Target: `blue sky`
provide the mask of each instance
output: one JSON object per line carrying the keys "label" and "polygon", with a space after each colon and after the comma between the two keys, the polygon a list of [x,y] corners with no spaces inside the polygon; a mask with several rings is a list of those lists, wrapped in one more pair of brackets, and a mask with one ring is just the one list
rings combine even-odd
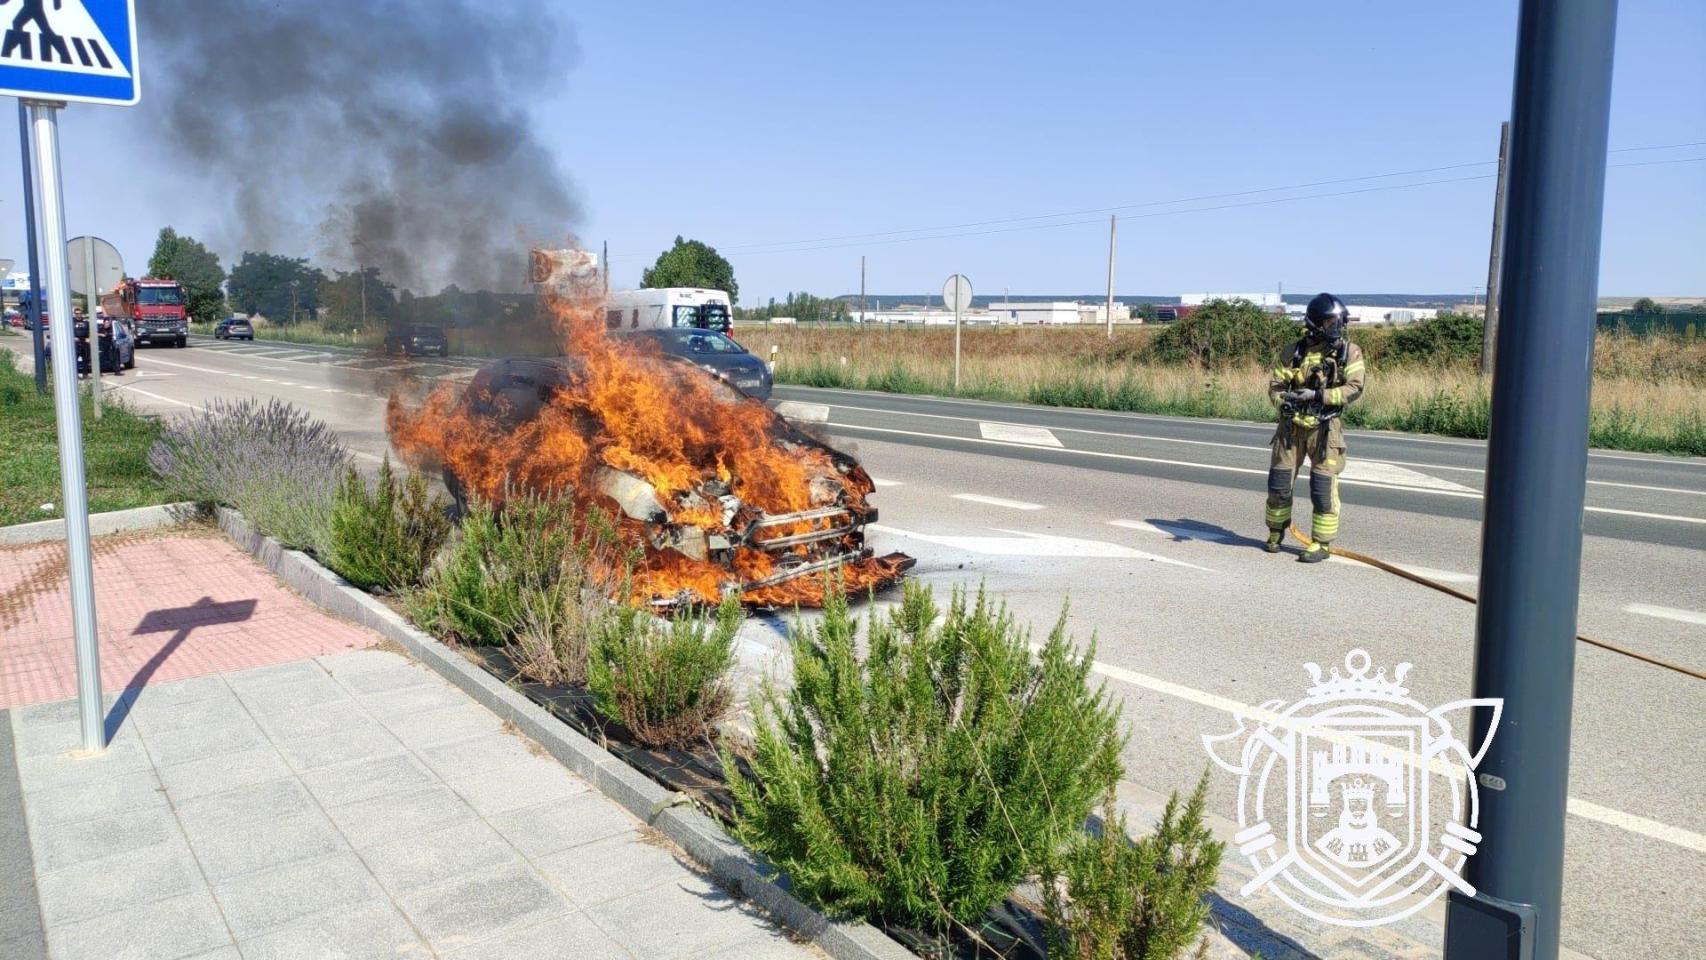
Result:
{"label": "blue sky", "polygon": [[[616,284],[625,286],[678,233],[714,244],[734,261],[745,303],[791,290],[855,291],[863,253],[873,294],[938,289],[946,274],[965,272],[982,293],[1090,293],[1105,286],[1106,214],[938,231],[965,235],[904,234],[788,246],[786,242],[1017,218],[1492,160],[1510,97],[1516,3],[1254,3],[907,4],[579,4],[569,13],[581,54],[530,107],[586,208],[584,223],[565,226],[591,247],[609,241]],[[1124,210],[1120,227],[1117,289],[1124,294],[1216,290],[1470,291],[1484,282],[1493,180],[1480,180],[1179,215],[1140,216],[1234,201]],[[220,186],[124,149],[131,122],[147,123],[146,60],[143,105],[121,123],[110,109],[74,108],[65,113],[69,231],[106,235],[140,265],[161,223],[212,237],[226,208]],[[1706,141],[1706,5],[1696,0],[1622,0],[1611,129],[1613,149]],[[1619,168],[1609,171],[1601,294],[1706,295],[1706,162]],[[15,150],[0,150],[0,257],[22,251]],[[1492,165],[1319,188],[1316,193],[1491,173]],[[1704,146],[1612,154],[1612,163],[1706,157]]]}

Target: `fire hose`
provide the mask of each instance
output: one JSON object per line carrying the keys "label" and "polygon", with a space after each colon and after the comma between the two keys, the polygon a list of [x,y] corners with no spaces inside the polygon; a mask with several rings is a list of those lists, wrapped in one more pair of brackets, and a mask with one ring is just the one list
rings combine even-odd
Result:
{"label": "fire hose", "polygon": [[[1472,604],[1477,604],[1477,597],[1374,557],[1335,547],[1330,550],[1333,555],[1357,561]],[[1706,673],[1661,659],[1609,642],[1577,634],[1576,639],[1580,642],[1616,653],[1697,679],[1706,680]],[[1292,524],[1291,531],[1306,547],[1313,542]]]}

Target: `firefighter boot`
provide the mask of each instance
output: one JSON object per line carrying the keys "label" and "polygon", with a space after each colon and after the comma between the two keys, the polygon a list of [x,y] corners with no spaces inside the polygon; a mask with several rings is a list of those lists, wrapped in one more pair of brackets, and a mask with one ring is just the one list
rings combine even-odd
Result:
{"label": "firefighter boot", "polygon": [[1279,552],[1284,538],[1284,530],[1270,530],[1264,547],[1265,551],[1271,554]]}
{"label": "firefighter boot", "polygon": [[1298,561],[1304,563],[1319,563],[1329,558],[1330,551],[1327,545],[1317,542],[1313,542],[1299,556]]}

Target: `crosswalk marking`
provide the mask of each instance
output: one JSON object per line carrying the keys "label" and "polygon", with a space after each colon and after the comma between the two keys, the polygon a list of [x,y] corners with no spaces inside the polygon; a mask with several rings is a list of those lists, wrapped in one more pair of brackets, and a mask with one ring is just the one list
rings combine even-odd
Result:
{"label": "crosswalk marking", "polygon": [[1622,608],[1625,612],[1678,622],[1700,625],[1706,625],[1706,612],[1701,612],[1642,603],[1631,603]]}

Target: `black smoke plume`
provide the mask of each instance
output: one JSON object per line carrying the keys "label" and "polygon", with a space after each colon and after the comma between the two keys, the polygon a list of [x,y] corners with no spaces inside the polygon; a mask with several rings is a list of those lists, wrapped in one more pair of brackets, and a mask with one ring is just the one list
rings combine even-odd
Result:
{"label": "black smoke plume", "polygon": [[144,143],[163,148],[199,190],[230,195],[231,221],[212,235],[221,247],[307,254],[344,267],[377,266],[386,278],[418,293],[434,293],[449,283],[473,289],[520,290],[526,282],[528,245],[561,245],[581,214],[575,193],[533,126],[527,107],[558,92],[578,56],[574,39],[549,0],[222,0],[150,0],[141,4],[144,98],[135,118],[149,124]]}

